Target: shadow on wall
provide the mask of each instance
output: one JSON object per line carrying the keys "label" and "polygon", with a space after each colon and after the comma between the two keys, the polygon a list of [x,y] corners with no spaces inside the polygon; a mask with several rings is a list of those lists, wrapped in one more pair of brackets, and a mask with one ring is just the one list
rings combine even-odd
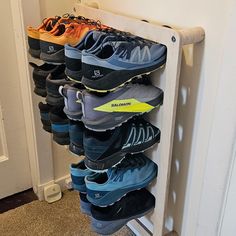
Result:
{"label": "shadow on wall", "polygon": [[183,50],[182,63],[180,78],[177,108],[175,130],[173,152],[173,156],[171,170],[169,196],[166,224],[166,228],[172,230],[173,228],[181,235],[181,230],[184,211],[184,207],[188,176],[191,162],[190,157],[193,139],[193,131],[196,115],[196,103],[198,94],[201,70],[202,70],[202,62],[204,50],[204,42],[193,45],[185,46]]}

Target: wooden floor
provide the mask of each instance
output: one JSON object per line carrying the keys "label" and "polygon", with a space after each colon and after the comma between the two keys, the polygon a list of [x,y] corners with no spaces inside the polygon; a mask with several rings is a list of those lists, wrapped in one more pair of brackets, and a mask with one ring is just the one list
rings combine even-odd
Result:
{"label": "wooden floor", "polygon": [[6,212],[7,211],[18,207],[31,202],[35,200],[37,200],[37,196],[35,194],[32,189],[30,189],[25,191],[13,195],[2,199],[0,201],[0,213]]}

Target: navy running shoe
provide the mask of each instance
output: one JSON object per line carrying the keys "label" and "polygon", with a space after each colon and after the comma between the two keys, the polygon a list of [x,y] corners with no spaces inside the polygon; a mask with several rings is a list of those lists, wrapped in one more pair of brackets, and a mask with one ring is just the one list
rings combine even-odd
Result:
{"label": "navy running shoe", "polygon": [[100,206],[107,206],[113,204],[120,199],[125,195],[130,192],[147,186],[156,178],[157,174],[157,165],[152,161],[144,155],[142,153],[133,155],[128,154],[124,160],[118,165],[110,169],[106,172],[102,173],[97,173],[85,177],[85,181],[87,190],[87,198],[93,205]]}
{"label": "navy running shoe", "polygon": [[124,157],[128,153],[137,153],[142,152],[152,146],[156,143],[160,141],[160,130],[156,127],[142,118],[134,118],[129,121],[121,126],[116,128],[115,130],[103,132],[96,132],[86,129],[84,133],[84,141],[83,139],[85,154],[85,163],[88,168],[97,171],[103,171],[114,166],[120,162]]}
{"label": "navy running shoe", "polygon": [[90,49],[92,50],[99,44],[100,44],[106,33],[102,31],[92,30],[94,31],[89,31],[84,37],[77,45],[73,46],[72,46],[68,44],[65,45],[65,62],[66,68],[65,72],[68,78],[76,82],[81,82],[82,76],[82,64],[81,60],[82,54],[82,50],[86,50]]}
{"label": "navy running shoe", "polygon": [[83,160],[76,164],[71,164],[70,168],[70,172],[72,181],[72,185],[74,189],[80,192],[86,193],[87,191],[86,187],[85,180],[84,180],[86,176],[89,176],[95,173],[93,172],[86,167]]}
{"label": "navy running shoe", "polygon": [[91,208],[92,204],[88,201],[85,193],[83,193],[79,192],[80,202],[80,209],[83,214],[87,214],[85,215],[91,216]]}
{"label": "navy running shoe", "polygon": [[68,118],[72,120],[81,120],[82,114],[82,107],[81,103],[78,98],[78,94],[82,91],[84,90],[84,86],[81,84],[75,84],[71,85],[67,84],[63,87],[64,86],[60,86],[59,90],[60,94],[64,97],[64,102],[65,108],[64,106],[64,111]]}
{"label": "navy running shoe", "polygon": [[43,129],[48,132],[50,133],[52,132],[51,129],[51,123],[49,115],[50,111],[52,108],[52,106],[48,104],[43,104],[45,103],[40,102],[38,105],[40,112],[41,121],[43,126]]}
{"label": "navy running shoe", "polygon": [[64,113],[63,111],[63,107],[53,107],[50,111],[49,117],[50,117],[51,124],[53,136],[53,140],[57,143],[61,145],[68,145],[70,144],[69,129],[69,121],[67,117]]}
{"label": "navy running shoe", "polygon": [[94,90],[100,92],[109,91],[113,90],[129,81],[136,76],[146,74],[151,72],[157,69],[163,65],[166,61],[166,46],[136,37],[128,37],[126,42],[113,41],[109,41],[103,44],[100,50],[92,52],[83,50],[82,55],[82,68],[83,74],[82,83],[89,89]]}
{"label": "navy running shoe", "polygon": [[163,91],[160,89],[151,85],[135,84],[129,84],[125,86],[116,90],[116,91],[104,94],[100,93],[97,94],[86,91],[79,93],[79,98],[83,106],[83,115],[82,120],[85,126],[89,129],[96,131],[105,131],[109,129],[113,129],[118,126],[135,116],[142,115],[142,114],[150,111],[156,107],[159,107],[163,102]]}
{"label": "navy running shoe", "polygon": [[80,155],[84,154],[83,144],[83,140],[84,126],[82,122],[78,121],[69,120],[69,129],[70,143],[69,148],[70,152],[76,155],[80,156]]}
{"label": "navy running shoe", "polygon": [[124,226],[130,221],[141,217],[147,214],[153,210],[155,206],[155,198],[150,192],[145,189],[137,190],[129,193],[119,201],[114,204],[114,205],[106,207],[100,207],[92,205],[91,208],[91,226],[92,230],[99,234],[104,235],[110,235],[114,233]]}
{"label": "navy running shoe", "polygon": [[33,67],[33,75],[32,75],[34,83],[34,93],[40,96],[45,97],[46,97],[47,93],[46,88],[46,79],[49,74],[55,72],[53,71],[57,70],[58,66],[50,64],[45,63],[39,66],[32,62],[28,63]]}

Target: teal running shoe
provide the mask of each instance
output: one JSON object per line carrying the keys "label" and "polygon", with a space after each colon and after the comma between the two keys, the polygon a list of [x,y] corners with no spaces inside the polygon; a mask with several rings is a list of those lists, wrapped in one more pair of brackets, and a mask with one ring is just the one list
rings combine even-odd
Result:
{"label": "teal running shoe", "polygon": [[124,196],[128,193],[135,190],[143,188],[150,184],[157,176],[157,165],[143,154],[140,154],[133,155],[127,155],[125,159],[118,165],[110,169],[106,172],[102,173],[96,173],[92,175],[86,175],[85,180],[87,191],[87,198],[93,205],[100,206],[107,206],[113,204]]}

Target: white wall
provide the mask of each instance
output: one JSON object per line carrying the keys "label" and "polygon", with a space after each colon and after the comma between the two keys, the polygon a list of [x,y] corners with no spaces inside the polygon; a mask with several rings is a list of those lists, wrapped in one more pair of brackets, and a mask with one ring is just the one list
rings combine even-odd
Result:
{"label": "white wall", "polygon": [[[222,139],[223,130],[218,134],[217,130],[219,125],[216,120],[219,116],[220,109],[223,105],[216,100],[216,96],[222,96],[221,92],[224,84],[223,78],[224,74],[227,70],[222,68],[223,58],[226,59],[225,54],[225,49],[227,45],[230,52],[231,46],[227,43],[230,36],[226,34],[231,6],[233,1],[229,0],[206,1],[202,0],[196,1],[183,0],[175,1],[168,0],[164,1],[156,0],[145,1],[141,0],[121,0],[117,1],[111,0],[105,0],[89,1],[84,0],[83,3],[96,3],[101,8],[122,14],[148,20],[152,22],[162,22],[166,24],[184,27],[201,26],[205,29],[206,35],[205,42],[198,45],[185,47],[182,63],[178,104],[172,168],[168,216],[174,220],[173,225],[175,230],[181,235],[187,236],[200,235],[215,236],[217,233],[218,221],[221,211],[221,203],[224,191],[224,185],[230,158],[229,154],[222,155],[222,152],[217,135],[228,144],[232,137],[228,136]],[[228,86],[232,85],[232,73],[227,74]],[[217,143],[218,150],[214,152],[214,148]],[[229,60],[233,61],[232,54]],[[210,198],[207,196],[211,192]],[[221,124],[224,122],[222,117]],[[217,182],[213,182],[214,178]]]}

